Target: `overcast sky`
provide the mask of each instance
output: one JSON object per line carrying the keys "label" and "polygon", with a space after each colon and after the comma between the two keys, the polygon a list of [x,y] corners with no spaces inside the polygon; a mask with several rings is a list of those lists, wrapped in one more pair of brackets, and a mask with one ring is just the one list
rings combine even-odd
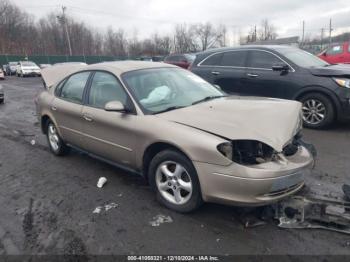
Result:
{"label": "overcast sky", "polygon": [[320,34],[321,28],[329,29],[329,21],[331,17],[335,34],[350,30],[350,0],[344,0],[242,0],[141,0],[30,0],[9,0],[24,8],[28,12],[39,18],[52,11],[59,12],[62,5],[67,6],[67,13],[95,28],[103,30],[109,26],[116,28],[124,28],[129,36],[133,35],[136,29],[140,38],[146,37],[155,32],[162,35],[171,33],[176,23],[193,23],[210,21],[214,24],[226,24],[231,42],[235,41],[240,33],[245,34],[256,24],[260,24],[262,19],[267,18],[276,26],[280,37],[302,35],[302,21],[305,20],[306,35],[313,35]]}

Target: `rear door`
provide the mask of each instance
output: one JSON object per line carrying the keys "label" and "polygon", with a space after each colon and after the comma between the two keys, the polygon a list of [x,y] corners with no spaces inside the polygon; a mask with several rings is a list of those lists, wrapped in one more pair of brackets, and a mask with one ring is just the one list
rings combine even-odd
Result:
{"label": "rear door", "polygon": [[193,72],[197,74],[211,83],[220,86],[222,90],[229,94],[236,94],[241,92],[243,87],[243,80],[246,71],[245,66],[247,54],[247,50],[234,50],[236,51],[231,51],[216,53],[209,56],[198,64],[196,68],[193,68]]}
{"label": "rear door", "polygon": [[[134,122],[137,116],[134,112],[132,101],[118,79],[110,73],[102,71],[95,72],[88,90],[88,95],[86,103],[83,108],[82,113],[84,120],[84,145],[87,150],[107,159],[125,166],[130,166],[134,158],[135,139],[134,128]],[[109,112],[104,110],[105,104],[111,101],[120,101],[126,108],[131,109],[127,112]]]}
{"label": "rear door", "polygon": [[82,114],[84,90],[91,72],[87,71],[74,74],[60,84],[56,89],[56,96],[52,102],[51,106],[51,110],[54,117],[59,130],[62,137],[65,142],[70,143],[79,147],[83,147],[83,142],[81,133],[83,128],[83,121]]}
{"label": "rear door", "polygon": [[296,90],[300,87],[295,77],[296,72],[290,66],[290,70],[288,72],[274,71],[272,69],[273,64],[287,64],[280,57],[273,53],[265,50],[250,50],[248,56],[247,65],[247,69],[244,81],[243,87],[240,92],[245,95],[258,96],[281,98],[288,98],[288,94],[290,94],[292,90]]}
{"label": "rear door", "polygon": [[221,55],[221,59],[219,64],[212,67],[211,73],[214,79],[214,84],[220,86],[222,90],[229,94],[238,94],[242,92],[244,82],[243,82],[246,72],[246,67],[247,50],[236,50],[234,51],[223,52]]}

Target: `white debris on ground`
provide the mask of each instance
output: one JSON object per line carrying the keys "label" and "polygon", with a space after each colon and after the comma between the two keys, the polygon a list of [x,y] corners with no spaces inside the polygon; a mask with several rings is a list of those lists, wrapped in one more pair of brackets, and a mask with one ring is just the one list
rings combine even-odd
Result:
{"label": "white debris on ground", "polygon": [[30,141],[31,145],[35,145],[36,143],[36,141],[34,139]]}
{"label": "white debris on ground", "polygon": [[104,177],[100,177],[98,181],[97,186],[98,188],[102,188],[103,186],[107,181],[108,180]]}
{"label": "white debris on ground", "polygon": [[156,227],[160,226],[160,224],[167,223],[172,223],[173,221],[171,217],[170,216],[160,215],[162,214],[158,215],[154,217],[153,216],[153,220],[149,222],[151,226]]}
{"label": "white debris on ground", "polygon": [[98,206],[98,208],[97,206],[93,212],[95,214],[99,214],[101,212],[102,208],[103,207]]}
{"label": "white debris on ground", "polygon": [[99,206],[94,209],[93,213],[95,214],[99,214],[102,210],[107,211],[113,208],[117,208],[118,206],[119,205],[113,202],[112,203],[104,205],[105,206]]}

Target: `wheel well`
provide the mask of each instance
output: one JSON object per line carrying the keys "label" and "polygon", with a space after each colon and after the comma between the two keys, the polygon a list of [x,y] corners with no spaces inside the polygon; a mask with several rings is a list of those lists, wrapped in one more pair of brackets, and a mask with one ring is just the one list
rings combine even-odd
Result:
{"label": "wheel well", "polygon": [[45,133],[46,135],[46,126],[49,120],[50,120],[49,116],[45,115],[43,117],[42,115],[41,122],[41,129],[44,135]]}
{"label": "wheel well", "polygon": [[148,171],[150,163],[152,160],[158,153],[167,149],[171,149],[176,151],[182,154],[188,158],[189,159],[190,159],[185,153],[175,146],[167,143],[162,142],[158,142],[148,146],[148,147],[145,151],[143,156],[142,169],[142,173],[146,180],[148,180]]}
{"label": "wheel well", "polygon": [[337,117],[338,106],[334,100],[331,95],[326,92],[325,92],[318,90],[308,90],[298,95],[295,99],[298,101],[300,101],[302,97],[308,94],[313,93],[318,93],[322,95],[323,95],[329,99],[334,109],[335,117]]}

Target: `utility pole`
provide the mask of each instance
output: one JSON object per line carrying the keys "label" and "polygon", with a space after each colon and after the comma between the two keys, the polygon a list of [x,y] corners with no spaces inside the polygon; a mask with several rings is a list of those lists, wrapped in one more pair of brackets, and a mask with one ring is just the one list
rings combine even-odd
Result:
{"label": "utility pole", "polygon": [[321,29],[321,51],[323,50],[323,46],[324,34],[324,30],[326,29],[322,28]]}
{"label": "utility pole", "polygon": [[66,14],[65,16],[66,7],[64,6],[62,6],[62,16],[57,16],[57,18],[59,21],[64,27],[64,28],[66,35],[68,47],[70,57],[71,55],[72,57],[72,51],[70,39],[68,28]]}
{"label": "utility pole", "polygon": [[332,24],[332,19],[330,19],[329,28],[329,46],[331,46],[332,42],[332,30],[333,32]]}
{"label": "utility pole", "polygon": [[305,22],[303,19],[302,24],[302,39],[301,46],[305,45],[304,44],[305,36]]}
{"label": "utility pole", "polygon": [[257,40],[257,28],[255,24],[254,29],[254,42],[258,41]]}

